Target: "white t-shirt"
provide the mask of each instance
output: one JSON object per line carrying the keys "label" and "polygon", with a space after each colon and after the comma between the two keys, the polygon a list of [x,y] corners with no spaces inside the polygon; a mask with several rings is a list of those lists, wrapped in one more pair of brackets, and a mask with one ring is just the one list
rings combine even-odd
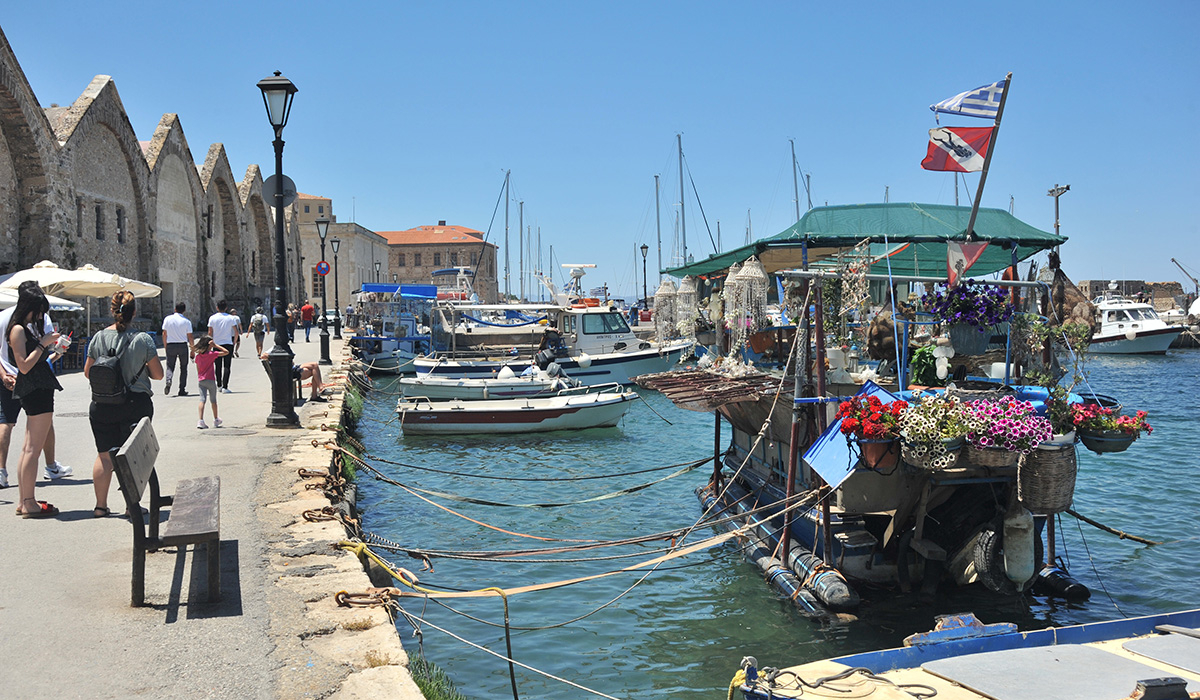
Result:
{"label": "white t-shirt", "polygon": [[180,313],[175,313],[163,319],[164,343],[184,343],[188,342],[187,334],[192,334],[194,331],[193,325],[189,319]]}
{"label": "white t-shirt", "polygon": [[218,312],[210,317],[208,321],[208,325],[212,330],[213,339],[216,344],[221,345],[230,345],[234,344],[234,335],[238,325],[238,318],[225,312]]}
{"label": "white t-shirt", "polygon": [[[0,312],[0,345],[0,363],[9,374],[15,375],[19,374],[18,369],[10,362],[8,353],[9,347],[7,329],[16,307],[14,306]],[[48,313],[44,317],[44,324],[43,333],[50,333],[54,332],[54,328]]]}

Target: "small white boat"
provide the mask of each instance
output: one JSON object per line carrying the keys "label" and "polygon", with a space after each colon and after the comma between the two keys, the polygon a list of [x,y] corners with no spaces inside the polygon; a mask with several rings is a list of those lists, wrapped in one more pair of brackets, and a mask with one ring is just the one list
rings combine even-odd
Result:
{"label": "small white boat", "polygon": [[469,401],[524,397],[549,396],[579,384],[565,377],[554,378],[542,371],[528,375],[517,375],[505,366],[494,378],[464,378],[446,377],[430,374],[404,378],[399,381],[402,395],[409,398],[422,397],[434,400],[459,399]]}
{"label": "small white boat", "polygon": [[434,402],[424,398],[401,399],[396,406],[403,432],[407,434],[503,434],[582,429],[615,426],[637,396],[636,392],[624,390],[614,384],[605,391],[566,390],[552,397],[499,399],[474,401],[452,400]]}
{"label": "small white boat", "polygon": [[1150,304],[1129,299],[1111,292],[1108,296],[1095,300],[1099,329],[1094,335],[1090,343],[1090,352],[1105,354],[1164,354],[1174,340],[1182,334],[1185,328],[1169,325],[1161,319]]}

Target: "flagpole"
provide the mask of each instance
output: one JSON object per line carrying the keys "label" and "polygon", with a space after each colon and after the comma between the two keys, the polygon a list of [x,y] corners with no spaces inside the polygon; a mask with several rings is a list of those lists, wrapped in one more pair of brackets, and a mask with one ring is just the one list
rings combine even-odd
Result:
{"label": "flagpole", "polygon": [[974,235],[973,227],[976,220],[984,187],[986,181],[991,159],[994,152],[1006,100],[1011,88],[1012,73],[1010,71],[1006,76],[1004,89],[998,107],[990,143],[983,164],[979,183],[966,230],[966,237],[968,241],[973,239]]}

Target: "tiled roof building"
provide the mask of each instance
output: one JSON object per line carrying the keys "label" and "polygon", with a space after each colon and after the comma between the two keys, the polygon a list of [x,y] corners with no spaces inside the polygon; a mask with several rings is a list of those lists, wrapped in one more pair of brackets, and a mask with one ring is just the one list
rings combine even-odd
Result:
{"label": "tiled roof building", "polygon": [[437,225],[420,226],[404,231],[379,231],[379,235],[387,239],[389,248],[388,266],[401,283],[430,284],[435,270],[457,267],[468,267],[475,271],[475,291],[484,303],[499,302],[496,259],[497,246],[484,240],[484,232],[439,221]]}

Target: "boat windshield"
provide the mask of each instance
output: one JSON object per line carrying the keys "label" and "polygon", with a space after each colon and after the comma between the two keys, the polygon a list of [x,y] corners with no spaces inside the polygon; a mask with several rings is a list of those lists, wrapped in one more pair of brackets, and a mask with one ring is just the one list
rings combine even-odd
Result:
{"label": "boat windshield", "polygon": [[629,333],[630,329],[623,317],[618,313],[601,313],[597,314],[583,314],[582,319],[582,331],[586,334],[600,334]]}

